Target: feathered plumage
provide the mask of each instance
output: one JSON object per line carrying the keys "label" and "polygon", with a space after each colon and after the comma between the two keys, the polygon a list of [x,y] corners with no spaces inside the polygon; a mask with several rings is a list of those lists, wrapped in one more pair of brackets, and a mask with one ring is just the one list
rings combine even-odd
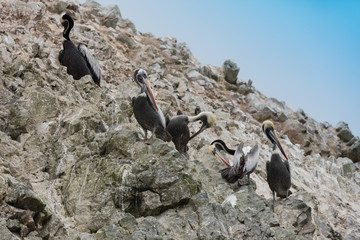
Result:
{"label": "feathered plumage", "polygon": [[[275,201],[275,195],[282,198],[287,198],[291,193],[290,189],[291,185],[291,177],[290,168],[289,164],[288,159],[278,139],[274,129],[274,125],[271,121],[267,120],[262,123],[262,129],[265,134],[269,140],[273,143],[273,150],[274,152],[271,157],[270,161],[266,161],[267,180],[269,187],[273,194],[273,201]],[[286,159],[284,162],[281,158],[280,151]]]}
{"label": "feathered plumage", "polygon": [[76,46],[70,39],[69,34],[74,25],[73,19],[69,15],[65,14],[60,19],[61,23],[64,27],[63,36],[65,39],[63,43],[63,50],[60,51],[58,56],[60,64],[67,67],[67,73],[73,76],[74,79],[77,80],[86,75],[91,75],[93,80],[96,84],[100,86],[101,74],[101,70],[99,65],[95,58],[92,55],[85,45],[81,44],[81,43]]}
{"label": "feathered plumage", "polygon": [[[240,143],[236,150],[229,149],[226,145],[222,140],[216,140],[211,143],[209,148],[214,155],[222,160],[229,167],[220,170],[221,175],[224,180],[229,183],[234,183],[238,180],[243,178],[247,174],[250,181],[249,175],[255,170],[259,159],[259,148],[257,144],[245,155],[242,149],[243,149],[244,144]],[[231,165],[227,162],[221,154],[220,150],[227,152],[229,154],[234,156],[233,164]]]}
{"label": "feathered plumage", "polygon": [[149,84],[147,80],[147,75],[144,69],[137,69],[134,74],[134,80],[141,88],[141,92],[137,97],[133,97],[132,100],[133,111],[136,119],[145,132],[145,140],[147,140],[147,130],[153,133],[152,138],[155,133],[156,137],[161,139],[167,141],[171,140],[171,136],[167,133],[166,129],[166,125],[165,118],[161,110],[157,105]]}
{"label": "feathered plumage", "polygon": [[[187,146],[188,142],[207,128],[213,126],[215,119],[213,114],[209,112],[202,112],[196,116],[187,116],[183,115],[181,111],[178,111],[178,115],[174,116],[168,120],[166,129],[170,134],[172,136],[172,140],[177,150],[180,152],[187,153]],[[203,123],[201,127],[197,132],[190,136],[190,131],[188,125],[189,122],[201,121]]]}

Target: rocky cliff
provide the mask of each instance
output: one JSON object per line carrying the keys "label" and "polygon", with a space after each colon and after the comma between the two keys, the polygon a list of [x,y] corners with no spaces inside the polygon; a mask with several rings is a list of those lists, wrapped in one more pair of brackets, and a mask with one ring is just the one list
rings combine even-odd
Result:
{"label": "rocky cliff", "polygon": [[[276,99],[267,98],[254,88],[251,83],[232,79],[235,75],[227,72],[229,68],[203,65],[197,61],[185,44],[177,42],[175,38],[160,39],[148,34],[139,33],[130,21],[122,18],[118,6],[103,7],[91,0],[82,5],[72,1],[0,1],[0,200],[0,234],[3,239],[184,239],[360,239],[360,140],[352,135],[345,123],[339,123],[335,128],[327,123],[318,123],[302,110],[295,111]],[[160,106],[165,114],[174,115],[179,108],[187,115],[193,115],[199,111],[212,111],[216,117],[216,124],[191,142],[188,156],[177,153],[173,144],[157,140],[151,146],[144,143],[141,130],[132,113],[131,98],[140,92],[132,79],[133,73],[138,67],[146,70]],[[208,152],[208,144],[219,137],[233,147],[244,141],[246,147],[257,143],[261,147],[259,164],[248,185],[226,184],[217,172],[225,166]],[[94,84],[89,75],[75,81],[58,62],[57,57],[62,47],[62,27],[59,22],[60,14],[65,11],[76,19],[71,39],[76,43],[83,42],[99,61],[103,74],[101,88]],[[261,121],[271,118],[275,123],[282,144],[289,157],[292,174],[292,194],[288,200],[278,200],[273,206],[271,193],[266,181],[265,162],[270,159],[271,147],[261,130]],[[227,60],[227,65],[238,71],[237,66]],[[195,124],[190,127],[194,131],[200,127]]]}

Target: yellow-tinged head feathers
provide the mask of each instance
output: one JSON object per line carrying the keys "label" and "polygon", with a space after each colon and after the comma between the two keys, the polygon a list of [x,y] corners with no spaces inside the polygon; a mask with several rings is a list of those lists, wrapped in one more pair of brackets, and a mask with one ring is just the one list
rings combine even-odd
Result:
{"label": "yellow-tinged head feathers", "polygon": [[265,120],[262,124],[262,129],[264,133],[266,130],[266,129],[270,128],[274,129],[275,128],[273,122],[269,120]]}

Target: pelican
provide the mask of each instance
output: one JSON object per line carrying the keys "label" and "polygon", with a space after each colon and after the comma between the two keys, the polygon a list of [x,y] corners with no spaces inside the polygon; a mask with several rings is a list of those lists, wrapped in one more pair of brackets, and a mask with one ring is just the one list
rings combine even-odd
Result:
{"label": "pelican", "polygon": [[[192,139],[198,135],[204,130],[213,126],[215,122],[215,116],[210,112],[202,112],[195,116],[189,116],[183,115],[179,109],[178,115],[174,116],[167,121],[167,130],[172,137],[172,140],[176,148],[179,152],[186,153],[187,151],[187,143]],[[188,127],[188,124],[196,121],[201,121],[202,125],[200,129],[195,133],[190,137],[190,131]]]}
{"label": "pelican", "polygon": [[[209,151],[214,155],[225,163],[228,167],[221,170],[221,175],[224,180],[229,183],[235,183],[238,179],[242,179],[246,174],[248,177],[248,182],[250,182],[250,175],[255,169],[257,165],[259,158],[259,147],[256,143],[249,152],[245,155],[242,149],[243,149],[244,143],[240,143],[236,150],[229,149],[223,141],[218,139],[212,142],[209,147]],[[221,155],[220,151],[224,151],[229,154],[234,156],[233,164],[232,165]]]}
{"label": "pelican", "polygon": [[166,125],[165,118],[161,110],[158,106],[151,90],[150,85],[147,79],[147,74],[145,70],[141,69],[137,69],[134,73],[134,81],[139,85],[141,89],[141,94],[137,97],[133,97],[132,100],[133,111],[136,119],[145,132],[145,140],[147,140],[147,132],[148,130],[153,133],[151,137],[152,139],[155,133],[155,136],[165,141],[171,140],[171,136],[166,132]]}
{"label": "pelican", "polygon": [[86,75],[91,75],[94,82],[100,87],[101,74],[101,70],[96,59],[92,55],[85,45],[80,43],[76,46],[70,39],[69,34],[74,25],[74,21],[68,14],[64,14],[60,19],[60,21],[64,28],[63,32],[63,36],[65,39],[63,43],[63,50],[60,51],[58,57],[60,64],[67,67],[67,73],[73,76],[74,79],[77,80]]}
{"label": "pelican", "polygon": [[[289,194],[291,194],[290,188],[291,186],[291,179],[290,168],[288,158],[285,153],[275,133],[274,129],[274,125],[271,121],[267,120],[263,122],[262,127],[263,132],[265,133],[268,139],[272,142],[273,146],[273,150],[274,152],[271,157],[271,160],[266,162],[267,180],[270,188],[273,194],[273,201],[275,201],[275,195],[281,198],[287,198]],[[281,158],[280,153],[284,156],[286,160],[284,162]],[[279,148],[280,152],[276,149]]]}

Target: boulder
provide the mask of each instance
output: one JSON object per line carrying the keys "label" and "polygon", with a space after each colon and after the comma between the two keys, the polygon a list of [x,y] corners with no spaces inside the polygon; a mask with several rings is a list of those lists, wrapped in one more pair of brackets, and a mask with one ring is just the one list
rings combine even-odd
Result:
{"label": "boulder", "polygon": [[239,74],[240,69],[234,61],[230,60],[226,60],[223,65],[223,70],[225,78],[226,81],[232,84],[236,84],[237,78],[238,72]]}
{"label": "boulder", "polygon": [[357,139],[354,144],[353,144],[349,147],[347,149],[343,150],[343,155],[349,158],[353,161],[356,162],[360,162],[360,140],[358,139]]}
{"label": "boulder", "polygon": [[[199,183],[193,179],[189,172],[184,156],[171,150],[164,142],[157,140],[153,145],[153,154],[158,157],[149,154],[141,155],[136,159],[136,163],[124,176],[125,184],[119,188],[115,194],[115,202],[117,207],[121,208],[135,216],[148,215],[157,215],[169,208],[185,204],[189,201],[191,197],[199,191],[200,187]],[[138,144],[138,148],[141,148],[144,153],[149,151],[148,146]]]}
{"label": "boulder", "polygon": [[304,146],[306,139],[304,137],[307,130],[306,126],[305,126],[298,121],[293,119],[289,119],[285,121],[282,130],[282,132],[287,135],[293,144],[299,144],[302,146]]}
{"label": "boulder", "polygon": [[44,201],[37,196],[36,196],[34,192],[26,186],[20,183],[14,179],[9,178],[8,182],[9,186],[9,190],[5,200],[7,203],[13,206],[21,209],[30,210],[37,212],[43,211],[44,210],[46,205]]}
{"label": "boulder", "polygon": [[337,135],[341,140],[345,142],[349,142],[354,136],[350,130],[348,124],[344,123],[346,122],[340,121],[336,126]]}
{"label": "boulder", "polygon": [[104,25],[107,27],[111,27],[115,29],[119,21],[123,20],[122,19],[119,7],[116,5],[112,6],[110,6],[106,8],[106,11],[105,16],[103,21],[103,25]]}
{"label": "boulder", "polygon": [[[2,239],[13,240],[17,240],[20,238],[13,234],[9,228],[9,223],[2,219],[0,222],[0,235]],[[20,223],[15,221],[16,222],[10,223],[12,226],[17,228],[17,231],[20,227]],[[19,225],[18,227],[16,226],[17,224]]]}
{"label": "boulder", "polygon": [[203,78],[202,74],[195,70],[193,70],[187,73],[187,78],[191,81],[200,80],[198,79],[203,79],[204,77]]}
{"label": "boulder", "polygon": [[69,0],[63,1],[65,0],[59,0],[56,5],[49,8],[52,10],[59,14],[60,14],[67,11],[68,10],[77,10],[79,7],[79,5],[77,1]]}
{"label": "boulder", "polygon": [[218,81],[218,74],[216,72],[215,68],[213,66],[209,65],[203,65],[200,70],[200,73],[203,75],[216,81]]}
{"label": "boulder", "polygon": [[270,119],[276,119],[276,116],[277,114],[274,109],[271,108],[264,104],[261,104],[258,108],[258,109],[254,111],[253,116],[255,119],[262,123],[264,121]]}

